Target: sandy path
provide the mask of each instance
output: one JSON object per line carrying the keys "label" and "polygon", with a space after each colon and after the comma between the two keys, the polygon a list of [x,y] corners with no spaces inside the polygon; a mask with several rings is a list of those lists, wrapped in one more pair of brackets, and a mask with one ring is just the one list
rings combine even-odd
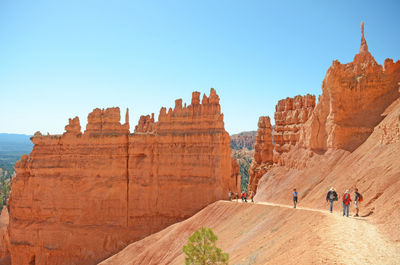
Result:
{"label": "sandy path", "polygon": [[[366,218],[343,217],[340,212],[329,213],[330,211],[297,206],[297,209],[293,209],[293,206],[287,205],[264,202],[258,202],[255,204],[269,205],[267,206],[290,208],[294,210],[319,212],[322,214],[330,216],[327,223],[321,224],[319,232],[322,239],[321,249],[325,257],[335,257],[332,264],[388,264],[392,265],[400,264],[400,245],[389,241],[381,235],[374,225]],[[340,205],[336,204],[336,209]]]}

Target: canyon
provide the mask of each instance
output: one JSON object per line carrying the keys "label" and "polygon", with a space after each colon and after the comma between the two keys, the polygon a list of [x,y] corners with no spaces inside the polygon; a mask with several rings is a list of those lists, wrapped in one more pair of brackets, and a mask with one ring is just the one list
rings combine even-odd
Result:
{"label": "canyon", "polygon": [[230,139],[225,129],[218,96],[212,88],[209,96],[204,95],[200,103],[200,92],[193,92],[191,104],[183,107],[181,99],[176,100],[174,109],[161,108],[158,121],[154,121],[154,114],[141,117],[134,133],[130,133],[129,110],[125,113],[125,123],[120,124],[120,108],[96,109],[88,115],[86,130],[82,134],[79,117],[71,118],[62,135],[43,135],[38,131],[31,139],[35,146],[30,154],[22,156],[15,166],[17,176],[13,179],[10,200],[10,214],[9,233],[12,264],[95,264],[120,250],[128,244],[160,230],[174,223],[186,219],[214,201],[226,198],[230,190],[237,190],[240,184],[238,163],[231,158]]}
{"label": "canyon", "polygon": [[[344,64],[334,61],[322,82],[322,93],[316,105],[315,96],[309,95],[287,98],[278,102],[275,114],[275,129],[271,127],[270,117],[260,116],[254,151],[254,158],[249,170],[249,190],[256,191],[255,203],[220,202],[214,203],[190,218],[132,244],[100,264],[181,264],[185,260],[181,249],[192,232],[204,226],[211,227],[219,237],[219,246],[230,254],[230,263],[235,264],[290,264],[294,263],[311,264],[398,264],[400,249],[400,193],[400,111],[400,62],[386,59],[383,67],[377,63],[369,51],[364,35],[364,23],[361,27],[361,44],[359,52],[350,63]],[[345,190],[350,190],[353,199],[355,187],[360,191],[364,199],[360,205],[360,217],[345,218],[341,212],[341,198]],[[335,203],[333,213],[329,213],[326,195],[331,186],[339,193],[339,202]],[[298,192],[299,198],[297,209],[293,209],[292,194],[294,187]],[[355,212],[352,204],[351,213]]]}
{"label": "canyon", "polygon": [[[233,264],[289,264],[300,261],[305,264],[395,264],[400,258],[400,194],[400,62],[386,59],[383,66],[378,64],[369,51],[362,22],[360,51],[350,63],[342,64],[335,59],[322,82],[322,92],[317,101],[314,95],[295,96],[280,100],[276,105],[273,126],[268,116],[260,116],[256,137],[238,137],[235,145],[244,146],[250,141],[254,141],[254,157],[249,169],[249,190],[256,192],[254,204],[218,201],[227,198],[228,191],[240,191],[239,164],[231,157],[230,138],[224,127],[223,116],[216,91],[212,88],[208,96],[193,92],[190,106],[183,105],[182,99],[175,100],[175,108],[161,108],[157,122],[153,114],[141,116],[134,132],[130,134],[129,109],[125,115],[125,123],[120,124],[120,108],[96,109],[88,115],[86,130],[82,133],[79,118],[70,119],[63,135],[42,135],[39,131],[31,138],[34,145],[31,154],[22,156],[15,166],[17,175],[13,180],[10,201],[9,225],[5,207],[2,216],[0,251],[3,259],[11,258],[13,264],[182,264],[184,259],[182,248],[190,234],[203,226],[212,227],[219,237],[218,245],[229,253]],[[336,188],[340,196],[348,188],[352,193],[357,187],[365,199],[360,206],[360,218],[342,218],[340,202],[335,204],[333,214],[327,211],[326,193],[332,187]],[[292,209],[292,192],[295,187],[299,193],[298,209]]]}

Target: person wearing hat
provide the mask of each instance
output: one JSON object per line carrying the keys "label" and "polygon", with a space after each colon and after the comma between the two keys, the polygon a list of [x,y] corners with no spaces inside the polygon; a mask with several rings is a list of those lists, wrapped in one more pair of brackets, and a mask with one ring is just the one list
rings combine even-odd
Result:
{"label": "person wearing hat", "polygon": [[343,200],[342,198],[343,204],[343,216],[345,216],[345,213],[348,218],[349,214],[349,209],[351,201],[351,196],[349,190],[346,190],[344,194],[343,195]]}
{"label": "person wearing hat", "polygon": [[326,201],[329,202],[330,206],[330,211],[332,214],[333,206],[333,202],[338,200],[338,197],[336,192],[334,188],[332,186],[331,188],[328,192],[326,197]]}

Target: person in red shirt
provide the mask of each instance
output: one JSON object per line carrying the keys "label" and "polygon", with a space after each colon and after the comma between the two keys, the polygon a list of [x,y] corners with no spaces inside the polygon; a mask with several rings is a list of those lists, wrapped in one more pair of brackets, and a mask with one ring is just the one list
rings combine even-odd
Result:
{"label": "person in red shirt", "polygon": [[342,198],[343,204],[343,216],[345,216],[345,213],[348,218],[349,214],[349,209],[351,202],[351,198],[349,190],[346,190],[344,194],[343,195],[343,200]]}
{"label": "person in red shirt", "polygon": [[247,202],[247,198],[246,193],[247,192],[243,191],[241,196],[242,200],[242,201]]}

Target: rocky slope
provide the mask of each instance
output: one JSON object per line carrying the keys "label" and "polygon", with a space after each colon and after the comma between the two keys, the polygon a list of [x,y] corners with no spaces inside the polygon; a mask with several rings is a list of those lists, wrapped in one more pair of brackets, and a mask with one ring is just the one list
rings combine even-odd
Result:
{"label": "rocky slope", "polygon": [[31,155],[24,155],[16,165],[17,176],[13,180],[10,201],[11,208],[9,229],[11,244],[10,250],[13,264],[94,264],[115,253],[130,243],[170,225],[189,217],[207,205],[219,199],[226,198],[229,190],[236,190],[240,183],[237,162],[231,160],[230,138],[224,128],[223,115],[220,110],[219,97],[212,88],[209,96],[204,95],[200,104],[200,92],[194,92],[190,106],[182,106],[182,100],[177,100],[174,109],[161,108],[158,122],[154,121],[154,115],[141,117],[133,135],[129,131],[129,113],[127,109],[124,125],[120,123],[120,108],[96,109],[88,115],[86,130],[82,134],[79,118],[70,119],[63,135],[43,135],[38,132],[32,138],[34,145]]}

